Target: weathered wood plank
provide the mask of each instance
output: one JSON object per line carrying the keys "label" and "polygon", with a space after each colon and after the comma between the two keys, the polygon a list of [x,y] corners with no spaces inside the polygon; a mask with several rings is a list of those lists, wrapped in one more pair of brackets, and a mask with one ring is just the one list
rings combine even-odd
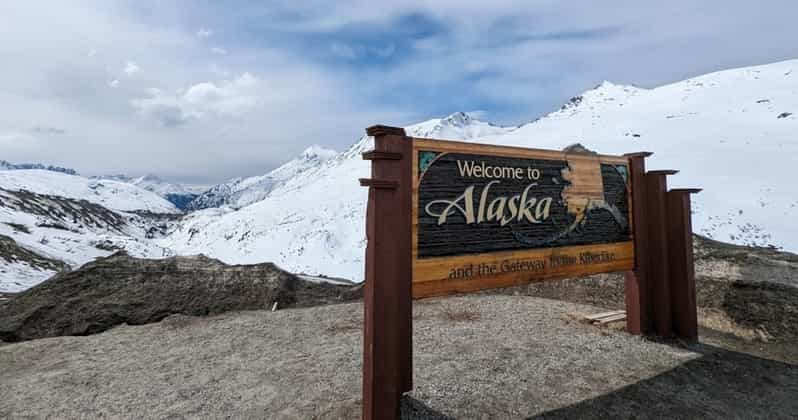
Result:
{"label": "weathered wood plank", "polygon": [[[615,244],[577,246],[573,247],[477,255],[414,260],[413,297],[418,298],[513,286],[535,281],[582,276],[590,274],[630,270],[634,265],[633,242]],[[614,256],[611,260],[590,262],[580,259],[581,254],[597,255],[601,250]],[[490,268],[479,268],[496,266],[496,272],[489,274]],[[537,265],[536,261],[541,261],[543,265]],[[464,277],[456,278],[460,273]],[[567,263],[576,260],[572,265]]]}
{"label": "weathered wood plank", "polygon": [[605,325],[610,323],[622,321],[626,319],[626,312],[619,314],[603,318],[596,321],[595,324],[601,325]]}
{"label": "weathered wood plank", "polygon": [[604,318],[613,316],[621,314],[626,314],[626,312],[622,310],[614,310],[616,311],[611,311],[594,314],[587,315],[583,318],[587,319],[591,321],[597,321]]}

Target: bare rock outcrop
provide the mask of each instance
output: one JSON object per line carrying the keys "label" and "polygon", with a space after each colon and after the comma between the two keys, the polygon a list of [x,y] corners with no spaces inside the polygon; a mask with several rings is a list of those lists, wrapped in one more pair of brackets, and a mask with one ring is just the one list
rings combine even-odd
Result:
{"label": "bare rock outcrop", "polygon": [[203,256],[175,257],[159,260],[133,258],[121,251],[110,256],[90,263],[75,271],[61,273],[41,284],[15,296],[0,306],[0,340],[10,342],[64,335],[86,335],[101,332],[120,324],[144,324],[159,321],[171,314],[206,315],[222,313],[227,311],[264,309],[310,306],[356,299],[361,297],[360,288],[306,281],[269,263],[250,265],[226,265],[220,261]]}

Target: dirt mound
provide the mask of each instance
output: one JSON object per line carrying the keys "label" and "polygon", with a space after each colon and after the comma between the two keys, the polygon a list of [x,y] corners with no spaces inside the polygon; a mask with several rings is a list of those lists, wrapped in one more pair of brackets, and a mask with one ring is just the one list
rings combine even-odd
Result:
{"label": "dirt mound", "polygon": [[62,273],[39,285],[15,296],[0,306],[0,340],[10,342],[64,335],[86,335],[100,332],[120,324],[144,324],[159,321],[171,314],[198,315],[216,314],[234,310],[265,309],[308,306],[360,298],[359,288],[305,281],[269,263],[264,264],[231,266],[203,256],[175,257],[161,260],[137,259],[120,252],[86,265],[78,270]]}

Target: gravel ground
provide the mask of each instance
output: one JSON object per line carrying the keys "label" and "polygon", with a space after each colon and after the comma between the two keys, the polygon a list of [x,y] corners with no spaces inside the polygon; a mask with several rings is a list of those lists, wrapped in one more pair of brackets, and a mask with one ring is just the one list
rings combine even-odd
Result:
{"label": "gravel ground", "polygon": [[[798,366],[702,344],[686,348],[649,341],[620,332],[599,329],[572,321],[573,314],[601,312],[598,308],[525,296],[474,295],[417,301],[414,305],[414,338],[415,388],[404,403],[405,418],[667,418],[794,418],[798,417]],[[362,304],[352,303],[301,309],[238,312],[209,317],[172,316],[157,324],[118,327],[94,336],[50,338],[0,346],[0,418],[100,419],[105,418],[267,418],[272,419],[359,418],[361,406]]]}

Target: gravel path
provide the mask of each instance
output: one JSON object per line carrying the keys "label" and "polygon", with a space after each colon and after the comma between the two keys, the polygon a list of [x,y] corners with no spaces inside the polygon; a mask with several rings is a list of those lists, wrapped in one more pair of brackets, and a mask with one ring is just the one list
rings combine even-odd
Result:
{"label": "gravel path", "polygon": [[[697,345],[688,349],[647,341],[619,332],[601,330],[571,321],[569,314],[600,312],[598,308],[524,296],[474,295],[417,301],[414,305],[414,338],[415,388],[405,403],[405,417],[410,418],[614,418],[795,418],[798,414],[798,366],[763,359],[707,345]],[[354,303],[313,308],[232,313],[204,318],[173,316],[158,324],[119,327],[95,336],[50,338],[0,346],[0,418],[172,418],[267,418],[271,419],[360,418],[360,367],[362,347],[362,304]]]}

